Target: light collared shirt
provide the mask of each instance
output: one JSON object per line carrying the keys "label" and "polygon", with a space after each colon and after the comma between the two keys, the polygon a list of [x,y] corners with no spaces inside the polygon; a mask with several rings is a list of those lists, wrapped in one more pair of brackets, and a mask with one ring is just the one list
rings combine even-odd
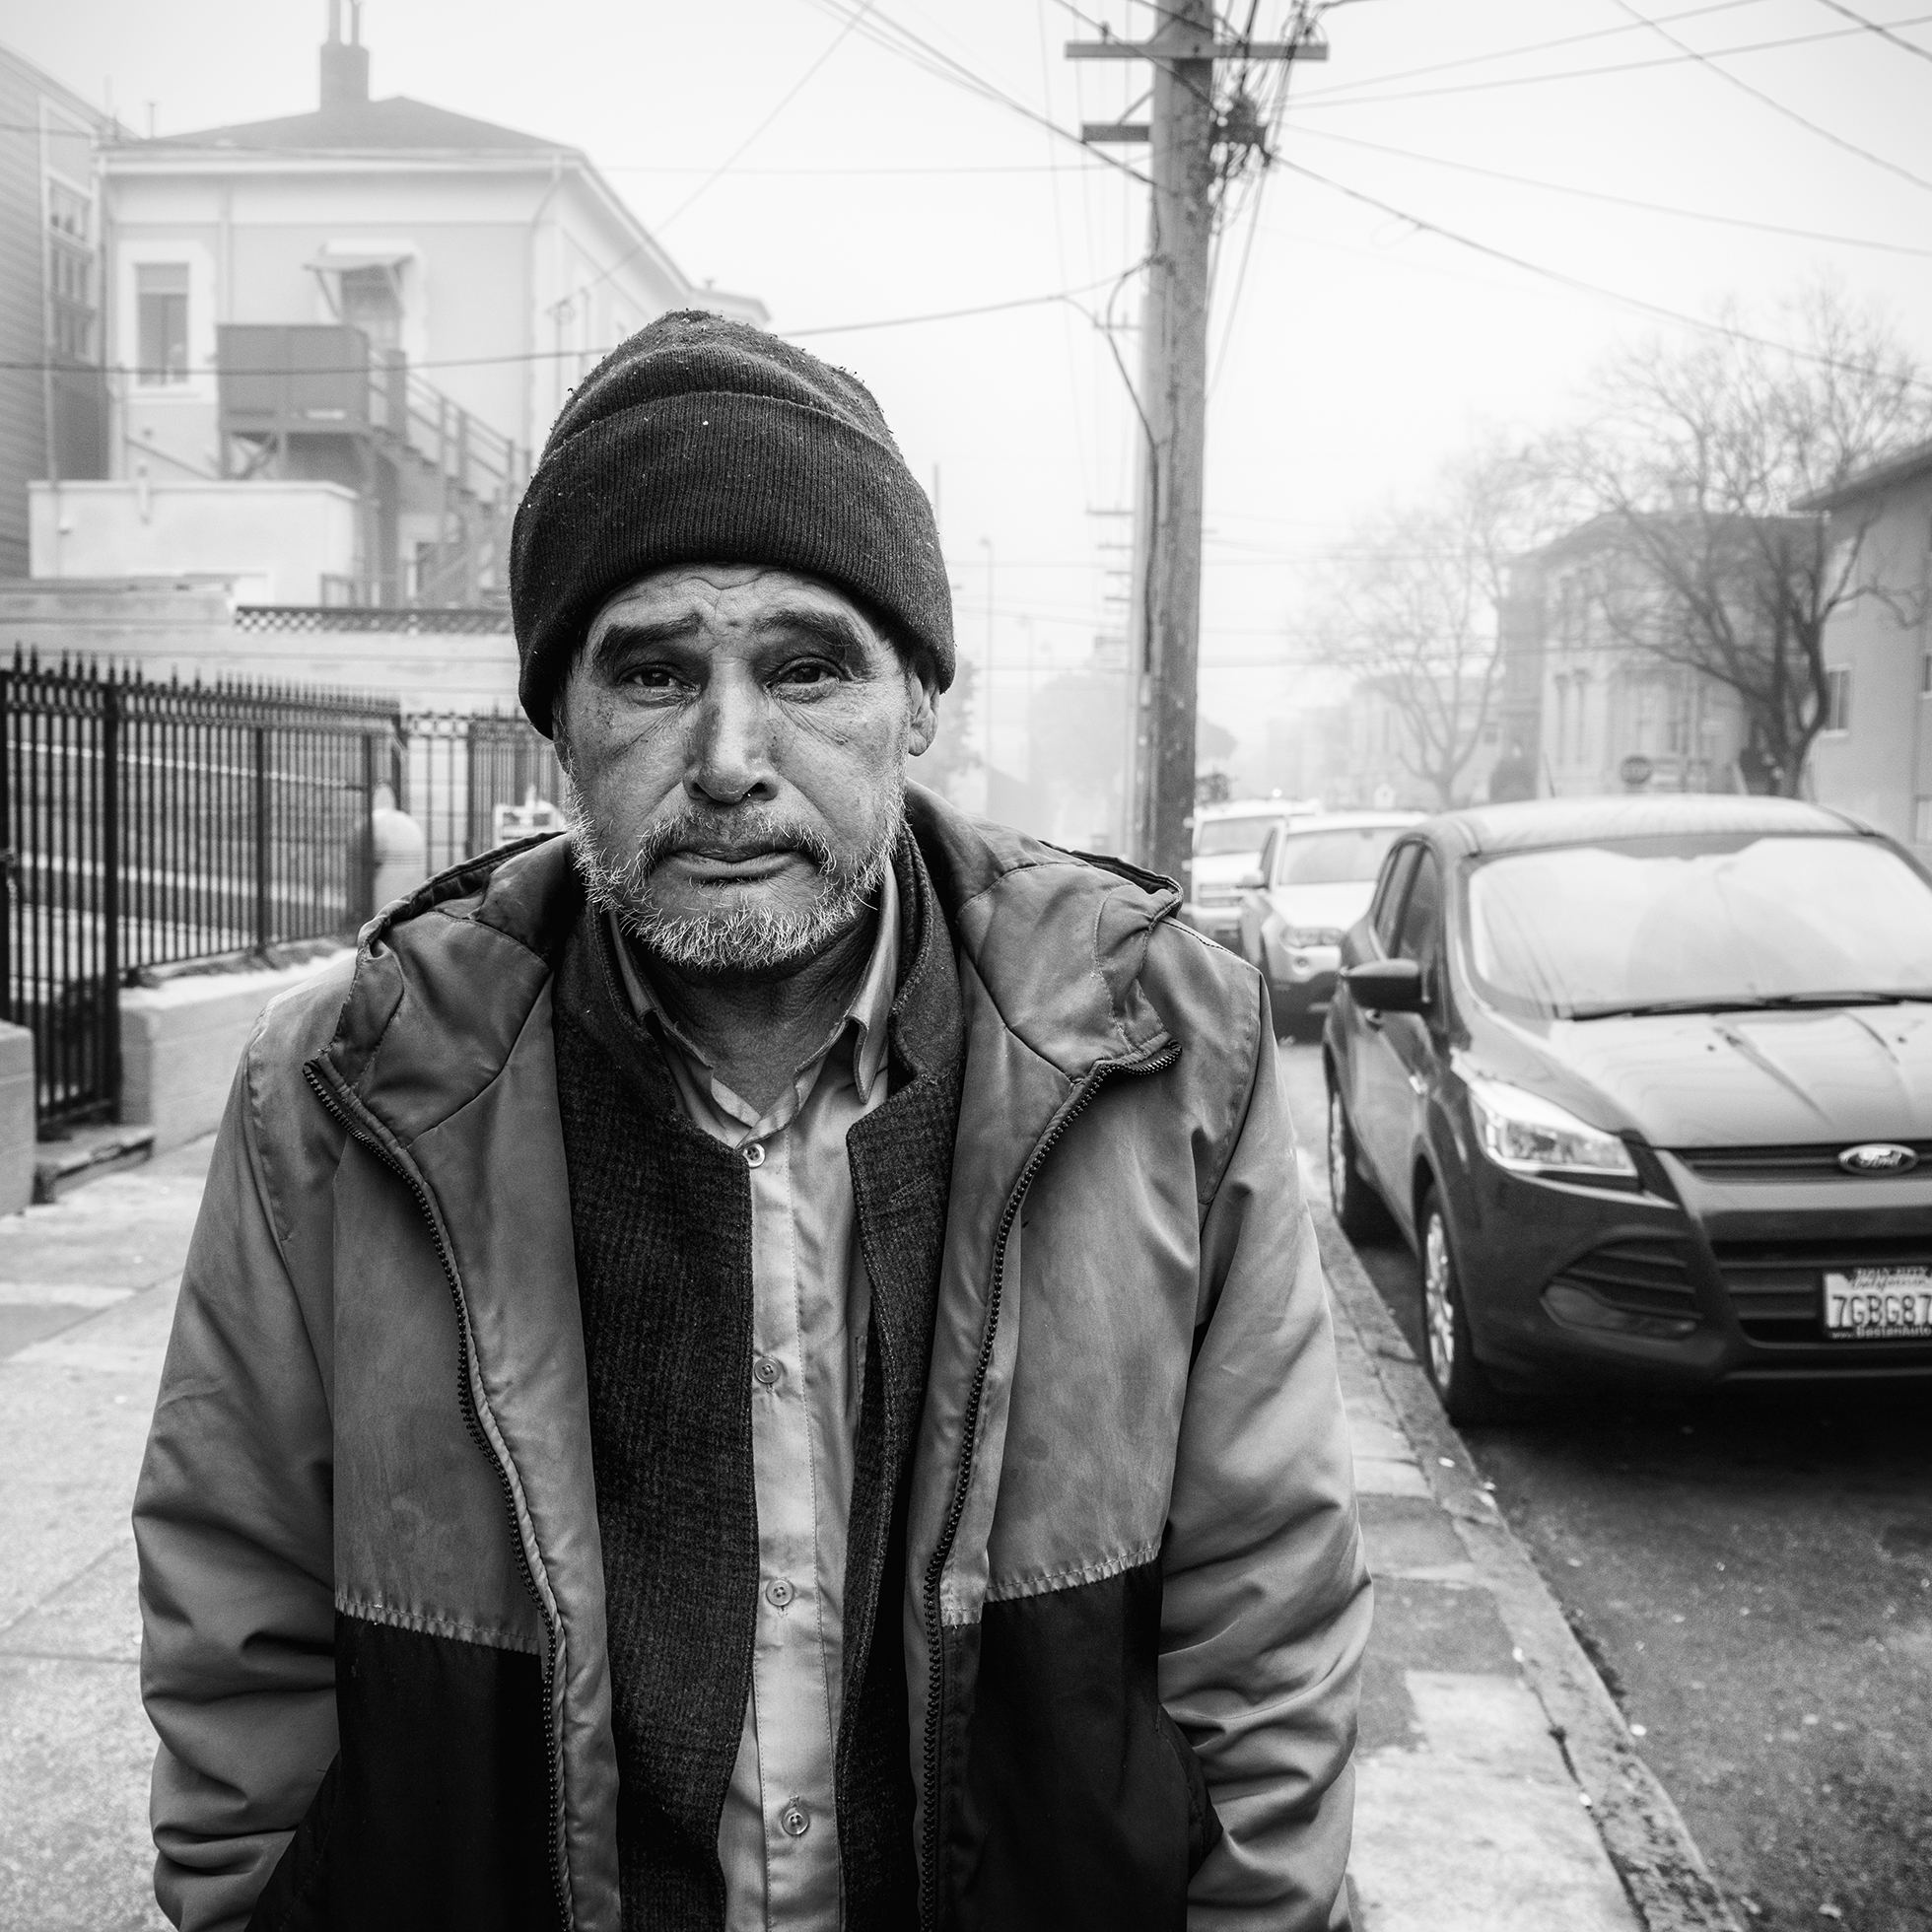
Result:
{"label": "light collared shirt", "polygon": [[706,1055],[665,1013],[619,933],[614,947],[633,1009],[656,1031],[682,1105],[692,1122],[745,1158],[751,1189],[753,1315],[752,1444],[759,1552],[759,1586],[751,1688],[719,1833],[727,1932],[834,1932],[843,1923],[834,1764],[842,1702],[844,1598],[850,1509],[871,1293],[858,1239],[846,1133],[886,1099],[887,1021],[897,980],[899,904],[889,868],[880,889],[875,942],[858,992],[830,1035],[762,1116],[720,1079]]}

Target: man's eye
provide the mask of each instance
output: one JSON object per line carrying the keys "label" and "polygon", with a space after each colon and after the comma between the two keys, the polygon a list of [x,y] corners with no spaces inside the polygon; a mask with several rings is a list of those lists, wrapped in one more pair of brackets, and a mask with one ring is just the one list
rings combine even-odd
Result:
{"label": "man's eye", "polygon": [[675,689],[680,681],[668,666],[657,664],[643,664],[631,668],[624,673],[623,681],[634,687],[656,691]]}
{"label": "man's eye", "polygon": [[822,659],[801,659],[787,665],[781,670],[776,681],[780,684],[794,687],[807,687],[836,682],[839,674],[833,665]]}

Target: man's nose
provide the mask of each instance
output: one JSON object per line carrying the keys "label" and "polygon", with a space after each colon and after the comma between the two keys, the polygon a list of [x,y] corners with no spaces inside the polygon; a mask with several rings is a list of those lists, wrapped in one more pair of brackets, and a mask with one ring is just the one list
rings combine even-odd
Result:
{"label": "man's nose", "polygon": [[728,806],[747,801],[766,802],[778,792],[770,758],[771,734],[767,696],[753,679],[713,679],[696,709],[686,786],[694,796],[715,805]]}

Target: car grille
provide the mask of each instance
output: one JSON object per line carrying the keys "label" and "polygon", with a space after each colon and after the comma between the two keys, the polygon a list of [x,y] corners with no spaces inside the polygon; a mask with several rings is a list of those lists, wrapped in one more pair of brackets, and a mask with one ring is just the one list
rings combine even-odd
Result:
{"label": "car grille", "polygon": [[[1838,1156],[1850,1142],[1726,1147],[1700,1147],[1673,1150],[1677,1158],[1698,1175],[1715,1180],[1742,1181],[1769,1181],[1810,1178],[1846,1178],[1846,1171],[1839,1166]],[[1918,1156],[1921,1167],[1932,1162],[1932,1141],[1896,1142],[1911,1147]],[[1881,1174],[1851,1178],[1884,1180],[1898,1176]]]}
{"label": "car grille", "polygon": [[1578,1285],[1611,1306],[1634,1314],[1696,1319],[1700,1313],[1685,1251],[1676,1242],[1634,1240],[1609,1244],[1593,1250],[1563,1268],[1552,1282]]}
{"label": "car grille", "polygon": [[1823,1276],[1828,1270],[1847,1273],[1862,1267],[1916,1265],[1932,1260],[1932,1236],[1870,1240],[1790,1240],[1779,1242],[1716,1242],[1713,1250],[1734,1310],[1747,1337],[1764,1343],[1815,1344],[1825,1341],[1822,1310]]}

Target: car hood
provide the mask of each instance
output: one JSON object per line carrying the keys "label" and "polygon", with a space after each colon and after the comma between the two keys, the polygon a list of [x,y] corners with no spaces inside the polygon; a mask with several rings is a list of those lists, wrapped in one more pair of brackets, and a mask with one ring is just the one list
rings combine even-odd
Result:
{"label": "car hood", "polygon": [[1364,915],[1374,892],[1374,880],[1369,881],[1276,887],[1268,894],[1270,905],[1286,924],[1310,928],[1326,928],[1345,932]]}
{"label": "car hood", "polygon": [[1635,1016],[1553,1022],[1538,1043],[1565,1073],[1602,1095],[1655,1145],[1673,1147],[1786,1144],[1932,1138],[1932,1004],[1914,1004],[1793,1011]]}

